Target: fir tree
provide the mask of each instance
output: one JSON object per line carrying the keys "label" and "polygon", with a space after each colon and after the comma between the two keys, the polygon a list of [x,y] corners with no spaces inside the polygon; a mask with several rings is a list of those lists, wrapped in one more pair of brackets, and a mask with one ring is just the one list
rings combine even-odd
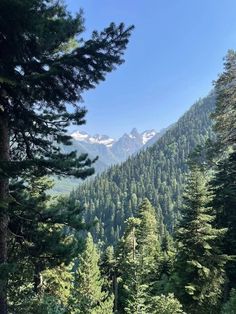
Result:
{"label": "fir tree", "polygon": [[73,296],[72,309],[71,313],[80,314],[86,313],[91,314],[111,314],[113,311],[113,296],[108,294],[107,292],[103,290],[104,283],[104,279],[102,278],[99,266],[99,255],[95,245],[92,238],[91,234],[88,234],[86,241],[84,252],[80,256],[78,262],[75,285],[74,286]]}
{"label": "fir tree", "polygon": [[[7,265],[7,244],[9,217],[8,209],[9,193],[9,178],[33,174],[38,175],[54,174],[61,175],[73,175],[82,179],[94,172],[91,168],[91,162],[86,155],[77,157],[75,152],[63,155],[58,148],[60,144],[70,144],[70,137],[66,135],[67,127],[71,124],[81,125],[84,121],[85,109],[77,106],[83,91],[93,88],[100,81],[105,79],[105,74],[123,62],[122,57],[125,48],[132,28],[125,29],[123,24],[117,26],[112,24],[100,33],[94,32],[91,39],[87,41],[78,38],[84,29],[82,15],[78,14],[73,17],[60,1],[45,0],[3,0],[0,4],[0,27],[1,31],[0,50],[0,181],[0,202],[1,206],[0,225],[0,254],[1,274],[6,273],[3,268]],[[0,287],[0,313],[7,313],[6,301],[7,278],[2,275]]]}
{"label": "fir tree", "polygon": [[236,52],[233,50],[229,50],[225,58],[224,67],[224,71],[215,82],[216,98],[216,107],[215,111],[212,116],[214,120],[214,128],[217,134],[217,139],[218,143],[221,148],[226,149],[230,146],[235,146],[236,140],[236,129],[235,125],[236,117],[236,105],[235,101],[236,93]]}
{"label": "fir tree", "polygon": [[218,229],[213,227],[215,216],[212,209],[209,205],[212,197],[208,189],[204,171],[197,166],[193,166],[189,177],[184,196],[184,206],[182,209],[182,217],[176,234],[176,238],[178,242],[178,250],[175,265],[175,288],[176,294],[185,307],[188,313],[216,313],[219,300],[221,296],[221,291],[224,280],[224,268],[227,258],[219,251],[219,241],[225,233],[226,229]]}
{"label": "fir tree", "polygon": [[137,218],[129,218],[127,221],[124,236],[119,245],[118,267],[120,271],[121,280],[119,290],[119,307],[126,313],[146,313],[149,300],[152,296],[154,288],[156,284],[158,271],[158,258],[160,258],[160,243],[161,239],[160,230],[160,222],[157,220],[155,211],[148,199],[144,199],[137,212]]}
{"label": "fir tree", "polygon": [[126,222],[126,227],[124,235],[121,240],[119,244],[117,252],[118,266],[119,273],[120,277],[118,289],[118,308],[121,313],[140,313],[137,311],[141,311],[141,313],[145,313],[146,308],[145,303],[147,299],[146,291],[147,287],[142,280],[142,271],[140,266],[140,262],[139,255],[137,249],[137,229],[141,222],[139,218],[129,218]]}
{"label": "fir tree", "polygon": [[111,288],[110,289],[109,292],[113,292],[114,296],[114,312],[116,313],[118,310],[118,273],[117,260],[115,254],[114,249],[112,246],[108,246],[103,254],[101,258],[101,270],[102,274],[107,281],[108,282],[107,287]]}
{"label": "fir tree", "polygon": [[157,275],[158,271],[158,258],[160,258],[161,252],[160,247],[161,241],[161,237],[160,222],[157,221],[156,214],[155,210],[147,198],[143,200],[143,201],[139,208],[137,216],[140,220],[140,224],[137,229],[137,249],[139,256],[139,262],[142,269],[142,280],[148,284],[148,288],[149,294],[151,294],[156,282]]}
{"label": "fir tree", "polygon": [[217,217],[216,222],[220,228],[227,228],[227,232],[224,237],[222,243],[222,248],[223,252],[234,257],[235,258],[229,260],[226,266],[226,271],[229,281],[228,291],[232,287],[236,287],[235,283],[236,281],[236,264],[235,260],[236,250],[236,170],[236,105],[235,101],[236,93],[236,51],[230,50],[226,56],[224,66],[224,71],[219,77],[215,83],[216,93],[216,110],[212,116],[214,120],[214,129],[216,132],[216,142],[213,147],[216,158],[216,165],[214,168],[214,176],[211,182],[211,187],[213,191],[213,206],[215,209]]}
{"label": "fir tree", "polygon": [[[10,235],[9,240],[9,262],[16,267],[34,268],[34,292],[39,293],[39,286],[41,286],[41,272],[47,269],[51,269],[64,263],[68,264],[78,255],[81,250],[81,240],[78,232],[84,228],[81,215],[81,208],[77,206],[66,198],[60,198],[60,200],[55,200],[47,193],[47,189],[51,186],[49,181],[45,178],[37,179],[38,178],[29,180],[28,186],[18,182],[10,186],[11,196],[11,200],[9,203],[9,215],[10,219],[9,228]],[[14,290],[17,283],[13,279],[15,272],[10,277]],[[18,287],[20,290],[20,282]]]}
{"label": "fir tree", "polygon": [[226,232],[222,241],[222,251],[226,254],[234,257],[228,261],[226,267],[227,276],[229,280],[229,288],[236,287],[236,273],[235,269],[236,265],[235,259],[236,253],[236,152],[233,152],[226,157],[218,163],[214,176],[211,182],[211,186],[213,193],[213,200],[212,204],[215,209],[217,218],[216,223],[221,228],[227,228],[227,232]]}

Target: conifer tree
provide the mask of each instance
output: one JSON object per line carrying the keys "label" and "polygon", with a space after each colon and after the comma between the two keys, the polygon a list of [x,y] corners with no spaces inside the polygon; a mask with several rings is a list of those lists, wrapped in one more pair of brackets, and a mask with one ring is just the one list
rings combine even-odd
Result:
{"label": "conifer tree", "polygon": [[204,171],[200,168],[196,166],[192,166],[191,173],[189,176],[184,195],[184,206],[182,209],[182,217],[176,234],[176,238],[178,242],[178,250],[175,265],[175,289],[176,295],[185,307],[188,313],[207,314],[217,312],[217,306],[221,295],[221,291],[224,280],[224,268],[227,257],[220,252],[219,247],[219,241],[225,233],[226,229],[218,229],[213,227],[215,216],[212,209],[209,205],[212,196],[208,189]]}
{"label": "conifer tree", "polygon": [[77,270],[73,294],[72,309],[71,313],[78,314],[82,314],[86,313],[91,314],[113,314],[114,297],[103,290],[104,286],[104,279],[102,278],[99,266],[99,255],[96,247],[93,241],[91,234],[88,234],[86,241],[85,246],[84,252],[80,256],[78,262]]}
{"label": "conifer tree", "polygon": [[236,121],[236,105],[235,101],[236,93],[236,52],[233,50],[229,50],[225,58],[224,67],[224,71],[215,82],[216,100],[216,108],[212,116],[214,120],[214,129],[217,134],[217,141],[219,145],[222,149],[227,149],[233,145],[235,149],[236,137],[236,129],[235,125]]}
{"label": "conifer tree", "polygon": [[123,309],[124,313],[146,313],[149,300],[152,296],[153,290],[156,283],[158,270],[158,257],[160,257],[160,242],[161,238],[158,233],[160,229],[159,223],[156,218],[156,214],[154,209],[148,199],[144,199],[137,212],[137,218],[130,218],[127,220],[125,232],[119,248],[118,265],[120,272],[121,279],[119,293],[119,306]]}
{"label": "conifer tree", "polygon": [[103,254],[101,258],[101,270],[102,274],[107,282],[108,282],[107,287],[111,289],[107,290],[114,293],[114,312],[116,313],[118,310],[118,275],[117,260],[115,254],[114,249],[112,246],[108,246]]}
{"label": "conifer tree", "polygon": [[150,294],[151,294],[155,284],[157,276],[158,270],[158,259],[161,255],[161,251],[160,244],[161,246],[160,222],[157,221],[155,210],[148,199],[146,197],[141,204],[139,208],[137,216],[140,220],[140,224],[137,230],[137,248],[139,255],[140,260],[139,262],[142,269],[142,276],[144,282],[148,283],[148,290]]}
{"label": "conifer tree", "polygon": [[235,151],[222,160],[218,162],[215,174],[211,182],[211,186],[213,193],[213,200],[212,204],[216,212],[217,219],[216,222],[218,227],[223,228],[227,228],[227,231],[224,236],[222,240],[222,251],[226,254],[233,257],[227,262],[226,269],[227,276],[229,280],[229,289],[236,286],[236,263],[235,259],[236,253],[236,153]]}
{"label": "conifer tree", "polygon": [[145,313],[146,308],[145,303],[147,299],[146,289],[147,287],[142,280],[142,270],[140,266],[140,261],[139,254],[137,250],[137,230],[141,222],[139,218],[135,218],[131,217],[126,222],[126,226],[124,235],[119,243],[117,256],[118,262],[118,268],[120,276],[118,294],[118,308],[121,313],[138,313],[139,310],[141,313]]}
{"label": "conifer tree", "polygon": [[[221,228],[227,228],[227,231],[222,241],[222,249],[225,254],[236,256],[236,170],[236,105],[235,101],[236,93],[236,51],[230,50],[226,56],[224,66],[224,71],[219,77],[215,83],[216,95],[216,108],[214,113],[212,116],[214,120],[214,129],[216,133],[216,142],[213,147],[216,157],[216,165],[214,168],[215,173],[213,178],[211,181],[211,187],[213,191],[213,206],[216,212],[217,219],[216,220],[217,225]],[[226,271],[229,282],[228,291],[232,287],[236,287],[236,270],[235,272],[236,265],[235,258],[229,260],[226,266]]]}
{"label": "conifer tree", "polygon": [[[63,155],[58,148],[60,144],[70,144],[70,137],[66,135],[67,127],[71,124],[81,125],[84,121],[85,109],[78,106],[82,92],[95,87],[98,82],[105,79],[105,74],[123,62],[122,56],[127,44],[132,27],[127,29],[121,24],[117,26],[113,23],[103,31],[93,33],[91,39],[86,41],[78,39],[84,29],[82,14],[71,15],[61,1],[45,0],[1,0],[0,5],[0,157],[0,202],[1,206],[0,221],[0,258],[1,274],[6,273],[7,263],[7,246],[9,215],[8,211],[9,195],[9,178],[33,174],[39,176],[48,174],[65,175],[73,175],[82,179],[94,172],[91,168],[91,162],[86,155],[77,157],[75,152]],[[0,284],[0,314],[7,314],[6,298],[7,278],[2,276]]]}
{"label": "conifer tree", "polygon": [[[64,263],[68,264],[78,255],[81,250],[81,240],[78,232],[84,228],[81,215],[81,208],[74,203],[66,198],[62,198],[55,200],[47,193],[47,189],[51,186],[50,181],[45,178],[30,179],[27,185],[17,182],[11,185],[11,200],[9,203],[9,218],[10,216],[9,231],[12,237],[9,237],[9,261],[16,269],[24,267],[27,269],[33,267],[33,274],[34,290],[37,295],[39,288],[41,285],[40,273],[46,269],[51,269]],[[10,278],[15,290],[20,289],[20,282],[18,288],[13,273]]]}
{"label": "conifer tree", "polygon": [[173,294],[168,294],[167,296],[163,295],[157,296],[153,298],[151,303],[150,306],[150,313],[155,314],[185,314],[185,312],[183,311],[181,303],[175,298]]}

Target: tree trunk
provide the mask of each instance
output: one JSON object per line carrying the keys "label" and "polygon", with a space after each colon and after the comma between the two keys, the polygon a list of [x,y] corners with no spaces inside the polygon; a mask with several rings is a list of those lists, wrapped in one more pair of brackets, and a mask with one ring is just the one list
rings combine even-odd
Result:
{"label": "tree trunk", "polygon": [[[5,176],[0,176],[0,277],[0,314],[7,314],[7,270],[6,265],[7,267],[7,248],[8,226],[9,219],[8,214],[8,210],[9,188],[9,179]],[[0,161],[9,161],[9,137],[8,122],[0,106]]]}
{"label": "tree trunk", "polygon": [[113,278],[113,282],[114,298],[114,312],[117,313],[118,313],[118,287],[117,276],[115,272],[113,276],[112,280]]}
{"label": "tree trunk", "polygon": [[37,265],[35,265],[34,276],[34,293],[35,291],[36,295],[40,295],[42,291],[43,282],[43,278],[41,274],[41,270],[39,266]]}

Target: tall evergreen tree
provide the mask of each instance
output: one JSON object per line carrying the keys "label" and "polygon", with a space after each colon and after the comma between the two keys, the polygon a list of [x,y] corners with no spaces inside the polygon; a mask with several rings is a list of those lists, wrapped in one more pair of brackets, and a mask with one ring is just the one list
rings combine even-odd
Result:
{"label": "tall evergreen tree", "polygon": [[[224,66],[224,71],[219,77],[215,83],[216,93],[216,109],[213,115],[214,122],[214,127],[216,134],[216,147],[220,149],[215,152],[217,163],[214,169],[215,173],[211,182],[211,186],[214,194],[213,201],[213,207],[215,208],[217,217],[217,225],[221,228],[227,228],[227,231],[222,242],[222,249],[224,253],[235,257],[236,253],[236,104],[235,100],[236,94],[236,51],[230,50],[226,56]],[[227,275],[229,280],[229,288],[236,287],[236,270],[235,272],[236,264],[235,258],[228,260],[226,268]]]}
{"label": "tall evergreen tree", "polygon": [[148,283],[148,290],[151,295],[153,287],[154,288],[158,271],[157,267],[158,263],[158,258],[160,258],[161,252],[161,243],[162,237],[160,225],[161,225],[160,221],[157,221],[156,214],[155,210],[148,199],[145,198],[139,208],[137,216],[140,220],[140,224],[137,230],[137,250],[139,254],[140,261],[139,262],[142,269],[142,276],[144,282]]}
{"label": "tall evergreen tree", "polygon": [[99,264],[99,255],[95,245],[92,238],[91,234],[88,234],[86,241],[85,247],[84,251],[79,258],[75,284],[74,286],[72,308],[71,313],[80,314],[88,313],[89,314],[112,314],[113,310],[113,296],[108,294],[107,292],[103,290],[104,280],[101,275]]}
{"label": "tall evergreen tree", "polygon": [[139,218],[129,218],[126,223],[126,227],[124,236],[121,240],[119,244],[118,251],[118,267],[120,276],[118,294],[118,307],[120,312],[129,314],[134,313],[145,313],[147,309],[146,304],[148,298],[147,295],[147,286],[145,282],[143,282],[143,270],[141,266],[140,259],[140,255],[137,249],[137,231],[139,226],[141,222]]}
{"label": "tall evergreen tree", "polygon": [[212,204],[216,212],[217,219],[216,222],[218,227],[223,228],[227,228],[227,231],[224,236],[222,240],[222,251],[226,254],[233,257],[227,262],[226,269],[227,276],[229,280],[229,288],[236,287],[236,263],[235,259],[236,253],[236,153],[235,151],[222,160],[218,162],[214,176],[211,182],[211,186],[213,193],[213,200]]}
{"label": "tall evergreen tree", "polygon": [[[9,228],[9,262],[13,267],[14,272],[9,274],[9,281],[8,286],[10,293],[9,300],[12,301],[12,294],[19,293],[26,282],[30,285],[33,284],[32,297],[40,293],[42,288],[42,273],[45,269],[50,270],[64,263],[68,264],[78,255],[81,250],[81,236],[79,232],[85,227],[82,221],[81,212],[81,208],[74,203],[66,198],[54,199],[47,193],[47,189],[50,185],[49,181],[45,178],[30,178],[28,184],[23,184],[18,182],[10,185],[11,197],[9,204],[9,215],[10,219]],[[19,298],[18,305],[22,303],[24,298]]]}
{"label": "tall evergreen tree", "polygon": [[216,107],[215,111],[212,116],[214,120],[214,128],[217,134],[217,140],[222,149],[227,149],[230,145],[235,147],[236,139],[236,129],[235,125],[236,121],[236,104],[235,100],[236,96],[236,52],[233,50],[229,50],[225,58],[224,67],[224,71],[215,82],[216,100]]}
{"label": "tall evergreen tree", "polygon": [[[2,0],[0,4],[0,145],[0,202],[1,206],[0,223],[0,261],[1,269],[7,265],[7,245],[9,216],[8,212],[9,194],[9,177],[21,176],[32,171],[35,175],[55,174],[60,175],[73,175],[83,178],[92,173],[90,160],[84,155],[77,158],[75,152],[65,155],[61,154],[58,145],[70,143],[70,138],[66,134],[66,129],[70,123],[79,125],[84,122],[85,110],[77,105],[83,91],[93,88],[100,81],[105,79],[105,74],[123,62],[122,57],[125,48],[132,28],[125,29],[123,24],[117,26],[112,24],[100,33],[94,32],[91,39],[87,41],[77,39],[84,29],[82,15],[78,14],[73,17],[66,9],[61,1],[45,0]],[[7,313],[6,301],[7,280],[2,276],[0,286],[0,314]]]}
{"label": "tall evergreen tree", "polygon": [[103,254],[101,258],[101,270],[102,274],[108,282],[107,286],[110,288],[114,295],[114,312],[116,313],[118,310],[118,275],[117,260],[115,254],[114,249],[112,246],[108,246]]}
{"label": "tall evergreen tree", "polygon": [[188,313],[208,314],[217,312],[217,307],[221,294],[221,289],[224,282],[224,268],[227,258],[219,251],[219,240],[225,233],[226,229],[218,229],[213,227],[215,216],[212,209],[209,205],[212,197],[208,189],[204,171],[196,166],[192,166],[191,173],[189,176],[184,195],[184,206],[182,209],[182,217],[176,234],[176,238],[178,242],[178,251],[175,264],[175,291],[177,296],[185,307]]}
{"label": "tall evergreen tree", "polygon": [[119,291],[119,305],[125,313],[146,313],[148,310],[148,304],[149,300],[152,296],[157,279],[158,269],[158,258],[160,258],[160,244],[161,240],[160,227],[161,223],[157,220],[155,211],[148,199],[144,199],[137,212],[137,218],[129,218],[127,221],[125,233],[119,245],[118,268],[119,266],[121,281]]}

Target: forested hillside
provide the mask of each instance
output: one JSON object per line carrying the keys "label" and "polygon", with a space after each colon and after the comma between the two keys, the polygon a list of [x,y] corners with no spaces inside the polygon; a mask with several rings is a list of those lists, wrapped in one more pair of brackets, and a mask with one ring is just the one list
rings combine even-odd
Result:
{"label": "forested hillside", "polygon": [[179,216],[179,209],[181,205],[181,196],[187,168],[186,162],[189,155],[198,144],[203,144],[207,138],[212,137],[211,122],[209,115],[213,111],[215,98],[212,92],[209,96],[197,102],[181,117],[177,123],[172,126],[154,145],[141,152],[136,156],[128,159],[125,163],[112,167],[107,171],[88,182],[78,187],[76,191],[71,194],[71,198],[79,201],[80,205],[86,208],[85,220],[91,222],[95,219],[98,221],[94,229],[93,234],[96,240],[101,239],[106,242],[112,243],[120,237],[123,231],[125,220],[134,214],[138,206],[145,197],[149,199],[158,212],[158,216],[163,216],[164,222],[171,232]]}
{"label": "forested hillside", "polygon": [[[0,0],[0,314],[236,314],[236,77],[236,51],[230,49],[225,57],[223,71],[214,82],[214,91],[194,104],[175,124],[168,128],[152,146],[144,147],[153,132],[144,132],[141,137],[135,129],[120,142],[125,149],[138,147],[132,140],[137,138],[143,149],[120,165],[113,166],[98,176],[94,176],[94,163],[88,154],[80,154],[72,149],[72,137],[67,133],[71,126],[78,126],[85,123],[86,108],[80,106],[83,93],[96,87],[111,72],[124,62],[123,56],[134,27],[111,23],[101,31],[94,31],[86,41],[83,12],[70,12],[62,0]],[[84,179],[91,178],[81,184],[69,195],[51,196],[50,191],[53,185],[51,177]],[[117,84],[120,92],[127,96],[123,87],[142,86],[141,93],[145,94],[145,88],[123,73],[124,85]],[[110,84],[106,97],[110,106],[115,107],[111,100],[118,96]],[[104,141],[109,147],[113,142],[110,138],[95,136],[89,142]],[[116,113],[115,119],[105,120],[119,128],[123,121]],[[135,110],[139,105],[148,107],[142,98],[135,105]],[[184,53],[183,70],[190,65]],[[209,75],[201,63],[201,77]],[[129,119],[134,113],[128,108],[124,113]],[[166,58],[161,61],[165,67],[170,63],[167,53]],[[143,68],[148,68],[145,59],[155,60],[142,56]],[[138,80],[146,77],[142,69],[142,75],[134,74]],[[120,150],[117,144],[113,153],[119,156]],[[153,117],[155,113],[153,107],[147,111]],[[168,16],[163,16],[167,22],[171,12],[167,6]],[[178,71],[172,65],[173,79]],[[158,80],[156,76],[150,77],[155,85]],[[99,3],[99,8],[105,11],[106,7]],[[178,19],[171,21],[177,28]],[[167,96],[165,90],[159,87],[163,95]],[[176,91],[179,84],[172,84]],[[220,33],[216,32],[218,42]]]}

